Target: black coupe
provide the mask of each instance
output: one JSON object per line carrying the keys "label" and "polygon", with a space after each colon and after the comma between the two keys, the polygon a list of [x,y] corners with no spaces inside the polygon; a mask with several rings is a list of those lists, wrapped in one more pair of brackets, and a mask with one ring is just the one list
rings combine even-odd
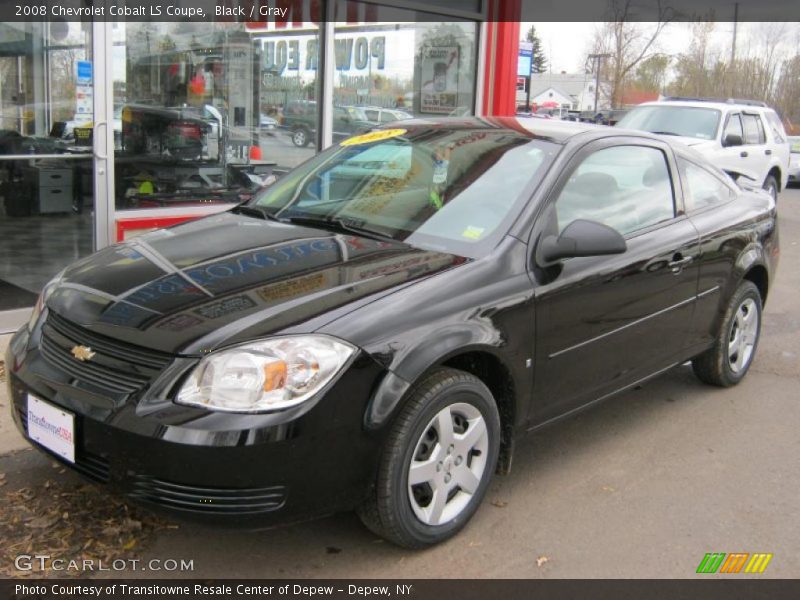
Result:
{"label": "black coupe", "polygon": [[370,529],[405,547],[423,547],[454,536],[477,510],[493,474],[509,469],[516,438],[690,360],[701,381],[722,386],[736,385],[750,368],[758,344],[762,309],[772,284],[779,252],[775,204],[767,193],[738,184],[688,148],[655,136],[579,123],[509,118],[455,118],[407,121],[344,140],[285,175],[250,202],[217,215],[151,233],[105,249],[70,266],[45,287],[28,325],[12,339],[6,362],[16,424],[35,445],[89,477],[146,503],[251,526],[356,508]]}

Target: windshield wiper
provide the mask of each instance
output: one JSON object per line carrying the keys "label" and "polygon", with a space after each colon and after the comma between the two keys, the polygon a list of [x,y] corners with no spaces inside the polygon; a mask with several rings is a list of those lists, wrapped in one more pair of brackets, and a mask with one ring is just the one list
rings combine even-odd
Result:
{"label": "windshield wiper", "polygon": [[341,232],[342,231],[381,241],[390,241],[394,243],[399,241],[388,235],[362,226],[349,220],[341,218],[330,217],[293,216],[280,219],[285,222],[290,222],[294,224],[305,225]]}
{"label": "windshield wiper", "polygon": [[661,135],[680,136],[680,134],[674,132],[668,131],[651,131],[651,133],[659,135]]}
{"label": "windshield wiper", "polygon": [[264,207],[252,206],[241,204],[232,209],[232,212],[269,220],[286,223],[286,221],[276,216],[268,209]]}

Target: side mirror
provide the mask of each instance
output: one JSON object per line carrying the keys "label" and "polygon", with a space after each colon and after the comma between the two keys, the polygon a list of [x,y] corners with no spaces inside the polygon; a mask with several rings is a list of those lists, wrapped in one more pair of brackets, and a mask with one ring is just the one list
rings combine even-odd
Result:
{"label": "side mirror", "polygon": [[737,146],[741,146],[743,143],[742,136],[736,134],[730,133],[725,136],[723,142],[723,146],[728,147]]}
{"label": "side mirror", "polygon": [[564,258],[581,257],[620,254],[625,252],[627,248],[625,240],[619,232],[604,224],[594,221],[579,219],[570,223],[558,237],[551,235],[541,240],[537,254],[537,257],[544,266]]}

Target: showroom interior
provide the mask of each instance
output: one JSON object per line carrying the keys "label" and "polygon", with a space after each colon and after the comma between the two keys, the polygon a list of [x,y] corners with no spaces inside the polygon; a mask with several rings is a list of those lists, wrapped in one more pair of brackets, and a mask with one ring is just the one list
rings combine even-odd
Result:
{"label": "showroom interior", "polygon": [[281,175],[329,145],[371,127],[412,117],[502,114],[502,97],[486,91],[503,78],[510,81],[508,103],[513,103],[514,75],[505,56],[515,56],[518,22],[485,23],[489,2],[440,0],[423,3],[361,2],[338,0],[327,2],[299,1],[283,19],[258,22],[41,22],[0,24],[0,331],[11,331],[24,322],[44,284],[64,267],[100,248],[150,230],[227,209],[250,198]]}

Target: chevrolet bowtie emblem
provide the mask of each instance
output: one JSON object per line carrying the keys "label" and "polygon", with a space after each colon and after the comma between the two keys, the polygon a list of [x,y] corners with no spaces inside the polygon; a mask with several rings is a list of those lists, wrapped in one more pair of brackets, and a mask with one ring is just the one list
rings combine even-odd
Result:
{"label": "chevrolet bowtie emblem", "polygon": [[76,345],[71,350],[71,354],[78,360],[83,362],[92,359],[96,353],[92,351],[90,347],[85,346],[81,345]]}

